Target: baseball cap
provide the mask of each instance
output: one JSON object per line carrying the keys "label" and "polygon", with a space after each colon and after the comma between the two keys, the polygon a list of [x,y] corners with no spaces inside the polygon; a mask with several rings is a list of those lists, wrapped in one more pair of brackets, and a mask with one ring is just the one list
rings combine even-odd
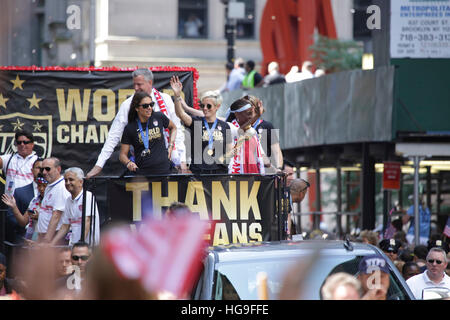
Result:
{"label": "baseball cap", "polygon": [[392,252],[397,253],[399,249],[401,246],[401,242],[395,239],[382,239],[384,240],[380,241],[379,246],[383,251],[388,252]]}
{"label": "baseball cap", "polygon": [[36,182],[39,184],[48,184],[48,182],[44,177],[40,176],[39,175],[36,179]]}
{"label": "baseball cap", "polygon": [[389,267],[387,262],[382,256],[376,255],[368,255],[363,258],[360,263],[358,269],[360,273],[370,274],[374,271],[379,270],[385,273],[389,273]]}

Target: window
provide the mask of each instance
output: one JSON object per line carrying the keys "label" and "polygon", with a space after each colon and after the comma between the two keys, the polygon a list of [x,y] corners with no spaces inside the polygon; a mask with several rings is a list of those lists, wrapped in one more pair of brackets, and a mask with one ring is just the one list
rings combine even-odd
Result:
{"label": "window", "polygon": [[237,19],[236,35],[237,39],[251,39],[255,38],[255,0],[237,0],[237,2],[243,2],[245,5],[245,19]]}
{"label": "window", "polygon": [[178,33],[179,37],[184,38],[207,38],[207,0],[179,0],[179,16]]}

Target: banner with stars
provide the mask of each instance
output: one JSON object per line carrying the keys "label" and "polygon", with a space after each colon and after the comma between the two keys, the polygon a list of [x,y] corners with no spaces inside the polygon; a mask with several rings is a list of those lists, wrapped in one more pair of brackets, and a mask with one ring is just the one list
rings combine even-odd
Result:
{"label": "banner with stars", "polygon": [[[16,151],[14,144],[14,134],[20,130],[27,130],[35,136],[35,151],[41,157],[56,156],[62,161],[63,169],[74,166],[81,167],[86,173],[93,167],[106,139],[111,124],[122,102],[134,93],[131,73],[135,68],[118,69],[110,68],[9,67],[0,67],[0,154],[12,153]],[[169,83],[171,76],[178,75],[183,85],[183,91],[187,104],[197,107],[197,94],[196,83],[199,73],[193,68],[171,67],[152,67],[154,78],[153,84],[155,88],[170,95],[173,94]],[[119,146],[102,171],[107,175],[121,175],[123,170],[118,160]]]}

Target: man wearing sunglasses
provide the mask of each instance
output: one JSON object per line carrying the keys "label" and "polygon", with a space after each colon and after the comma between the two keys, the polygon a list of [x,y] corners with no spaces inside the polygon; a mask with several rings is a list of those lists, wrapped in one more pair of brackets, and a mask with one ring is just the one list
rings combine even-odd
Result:
{"label": "man wearing sunglasses", "polygon": [[7,152],[9,153],[0,156],[0,166],[4,175],[6,174],[6,178],[5,193],[12,195],[15,189],[29,184],[33,182],[34,178],[32,171],[32,166],[38,157],[33,150],[34,146],[34,137],[30,132],[24,131],[20,131],[15,133],[15,140],[14,144],[17,150],[17,153],[12,153],[12,147],[8,147]]}
{"label": "man wearing sunglasses", "polygon": [[426,260],[426,271],[413,277],[409,278],[406,282],[410,288],[416,299],[423,299],[423,290],[427,288],[436,287],[441,287],[446,288],[450,290],[450,278],[445,272],[448,262],[446,254],[444,250],[436,247],[431,249],[428,253]]}
{"label": "man wearing sunglasses", "polygon": [[[83,242],[78,242],[73,245],[72,249],[71,260],[75,270],[73,274],[75,276],[80,277],[80,279],[72,279],[79,283],[79,285],[83,286],[83,282],[86,277],[86,266],[91,257],[91,251],[87,243]],[[72,280],[69,277],[68,281]]]}
{"label": "man wearing sunglasses", "polygon": [[48,182],[41,204],[41,207],[39,213],[37,228],[39,242],[51,242],[56,232],[60,229],[62,223],[61,218],[65,208],[66,199],[72,195],[65,189],[64,179],[61,175],[61,164],[59,159],[54,157],[46,158],[42,163],[42,172],[44,177]]}
{"label": "man wearing sunglasses", "polygon": [[[176,116],[174,104],[170,96],[153,88],[153,73],[148,69],[144,68],[133,71],[132,75],[135,92],[145,92],[150,95],[151,100],[155,102],[153,111],[162,113],[172,121],[177,128],[177,134],[171,159],[174,163],[183,173],[187,171],[186,160],[186,154],[184,142],[184,135],[180,119]],[[128,116],[132,100],[134,95],[132,95],[122,103],[109,131],[107,138],[95,165],[86,175],[87,179],[97,176],[102,170],[106,162],[111,156],[115,148],[120,141],[125,127],[128,123]],[[169,148],[170,133],[166,129],[164,133],[166,148]]]}

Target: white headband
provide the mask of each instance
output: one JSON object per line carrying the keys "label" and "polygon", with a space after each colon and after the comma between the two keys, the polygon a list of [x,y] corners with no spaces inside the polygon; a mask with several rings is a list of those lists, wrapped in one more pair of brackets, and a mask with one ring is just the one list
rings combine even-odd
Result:
{"label": "white headband", "polygon": [[231,111],[231,113],[235,113],[244,111],[249,109],[253,106],[250,104],[246,104],[246,105],[237,110],[233,111]]}

